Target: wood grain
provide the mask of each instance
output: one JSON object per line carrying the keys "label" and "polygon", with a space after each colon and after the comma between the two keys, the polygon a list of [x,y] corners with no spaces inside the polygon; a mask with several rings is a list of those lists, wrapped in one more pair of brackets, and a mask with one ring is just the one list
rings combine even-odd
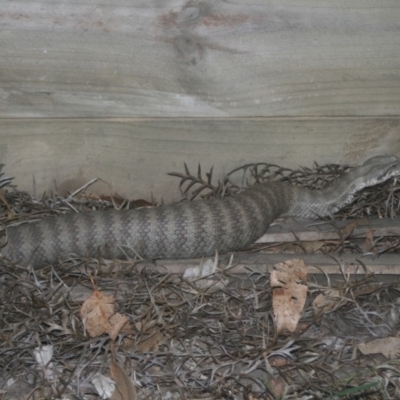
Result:
{"label": "wood grain", "polygon": [[43,191],[56,190],[62,194],[73,191],[95,177],[101,178],[105,181],[90,188],[90,192],[101,194],[119,194],[136,199],[143,198],[150,201],[152,193],[158,201],[162,197],[167,201],[179,199],[178,179],[165,175],[174,171],[183,172],[183,162],[187,163],[193,173],[197,172],[197,166],[200,162],[205,173],[213,166],[215,179],[220,178],[232,169],[249,162],[267,162],[289,167],[312,166],[314,161],[321,163],[344,163],[356,164],[373,155],[389,153],[400,154],[400,118],[371,118],[363,119],[341,118],[303,119],[282,118],[258,119],[170,119],[140,120],[96,119],[0,119],[0,162],[5,163],[4,173],[15,177],[18,188],[41,195]]}
{"label": "wood grain", "polygon": [[286,221],[278,222],[270,226],[268,230],[256,243],[269,243],[315,241],[338,240],[345,239],[350,236],[354,238],[364,238],[371,230],[373,237],[395,236],[396,237],[400,236],[400,220],[391,218],[373,219],[366,218],[355,220],[324,221],[307,219],[290,219]]}
{"label": "wood grain", "polygon": [[196,117],[301,116],[377,116],[400,115],[400,3],[396,0],[337,0],[263,0],[255,2],[244,0],[233,2],[165,0],[144,2],[95,0],[88,3],[63,0],[42,0],[37,2],[19,0],[0,3],[0,118],[111,117]]}
{"label": "wood grain", "polygon": [[[347,254],[334,256],[321,254],[274,254],[252,253],[235,253],[233,259],[232,268],[228,271],[233,274],[247,274],[252,272],[256,274],[269,274],[272,270],[274,265],[280,263],[293,259],[300,259],[304,261],[307,266],[308,274],[323,274],[340,276],[344,273],[352,275],[362,275],[369,274],[398,276],[400,272],[398,258],[398,254],[388,254],[377,257]],[[202,261],[198,259],[191,260],[158,260],[153,263],[147,263],[142,266],[148,270],[153,270],[170,273],[182,274],[189,268],[199,266]],[[220,268],[226,267],[229,263],[229,256],[225,255],[220,257],[221,264]]]}

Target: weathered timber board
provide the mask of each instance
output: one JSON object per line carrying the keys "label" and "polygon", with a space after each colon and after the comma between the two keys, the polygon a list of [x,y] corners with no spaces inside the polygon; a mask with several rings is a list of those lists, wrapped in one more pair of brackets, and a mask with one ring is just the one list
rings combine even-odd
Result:
{"label": "weathered timber board", "polygon": [[[400,263],[398,254],[392,254],[382,255],[378,257],[366,256],[359,254],[351,254],[337,255],[333,256],[320,254],[276,254],[254,253],[234,253],[233,258],[232,267],[229,269],[230,273],[241,274],[251,272],[265,274],[269,274],[272,270],[274,265],[288,260],[297,259],[302,259],[305,263],[309,274],[326,274],[341,275],[342,273],[360,275],[370,274],[383,275],[400,275]],[[157,260],[152,263],[143,264],[143,268],[171,273],[183,274],[187,268],[195,267],[201,265],[201,259],[194,259],[190,260]],[[229,264],[230,255],[224,255],[219,257],[220,263],[220,268],[223,269]]]}
{"label": "weathered timber board", "polygon": [[118,193],[135,199],[142,198],[149,200],[153,194],[158,201],[162,197],[167,201],[179,199],[178,179],[165,175],[173,171],[183,172],[183,162],[187,163],[193,173],[197,173],[197,164],[201,163],[204,173],[214,166],[215,178],[220,178],[232,169],[249,162],[266,162],[296,168],[300,165],[311,167],[315,160],[321,164],[326,162],[356,164],[375,154],[400,154],[400,117],[385,118],[331,118],[309,119],[280,118],[198,119],[157,119],[153,120],[93,119],[0,119],[0,162],[6,164],[4,172],[15,177],[15,182],[21,190],[34,191],[39,196],[45,191],[58,189],[61,194],[75,190],[96,176],[106,182],[90,188],[91,192],[102,194]]}
{"label": "weathered timber board", "polygon": [[308,219],[290,219],[286,221],[281,221],[273,223],[268,230],[256,243],[273,243],[324,240],[341,240],[351,236],[352,238],[365,237],[366,233],[372,232],[373,237],[394,236],[400,236],[400,219],[397,218],[393,219],[388,218],[376,219],[365,218],[354,220],[324,221]]}
{"label": "weathered timber board", "polygon": [[0,117],[183,117],[272,116],[381,116],[400,115],[400,2],[396,0],[272,0],[224,2],[208,0],[193,2],[188,0],[130,1],[95,0],[88,2],[72,2],[65,0],[3,1],[0,5]]}

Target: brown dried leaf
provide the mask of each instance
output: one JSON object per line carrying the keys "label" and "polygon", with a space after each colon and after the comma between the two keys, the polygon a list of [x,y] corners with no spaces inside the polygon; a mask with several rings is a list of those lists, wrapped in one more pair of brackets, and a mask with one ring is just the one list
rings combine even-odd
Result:
{"label": "brown dried leaf", "polygon": [[358,348],[364,355],[382,353],[387,359],[394,359],[399,357],[400,353],[400,338],[396,337],[386,337],[388,338],[379,339],[368,342],[358,344]]}
{"label": "brown dried leaf", "polygon": [[117,336],[122,329],[129,328],[129,324],[128,320],[129,320],[127,316],[117,313],[110,317],[109,322],[108,332],[110,336],[110,338],[114,341],[116,340]]}
{"label": "brown dried leaf", "polygon": [[374,240],[374,234],[375,230],[374,229],[370,229],[366,234],[364,241],[362,245],[362,248],[364,252],[368,252],[372,250],[375,245]]}
{"label": "brown dried leaf", "polygon": [[278,356],[274,356],[269,359],[269,364],[274,367],[280,367],[288,365],[290,362],[289,360],[283,357]]}
{"label": "brown dried leaf", "polygon": [[110,369],[111,375],[115,383],[115,390],[110,400],[137,400],[137,394],[136,389],[132,381],[127,374],[116,362],[113,357],[110,364]]}
{"label": "brown dried leaf", "polygon": [[115,314],[114,304],[115,300],[114,296],[109,296],[96,290],[94,290],[92,294],[82,305],[80,310],[80,314],[85,323],[85,327],[88,333],[92,337],[96,337],[108,331],[109,327],[109,320],[111,316]]}
{"label": "brown dried leaf", "polygon": [[326,245],[326,242],[324,241],[320,241],[317,240],[313,241],[303,241],[301,245],[305,252],[309,254],[312,253],[314,253],[320,250]]}
{"label": "brown dried leaf", "polygon": [[308,289],[306,284],[307,276],[307,268],[303,260],[295,259],[274,265],[274,269],[271,273],[270,282],[272,289],[274,319],[276,324],[278,333],[285,332],[295,332],[303,310],[306,299]]}
{"label": "brown dried leaf", "polygon": [[283,379],[278,376],[270,379],[267,383],[267,384],[273,393],[276,399],[279,399],[284,398],[285,393],[287,392],[288,386]]}
{"label": "brown dried leaf", "polygon": [[329,311],[335,310],[347,303],[349,301],[342,295],[341,291],[334,289],[329,289],[321,293],[314,299],[313,304],[313,311],[315,319],[320,319],[324,313],[331,312]]}
{"label": "brown dried leaf", "polygon": [[364,296],[365,295],[373,293],[381,289],[384,285],[384,283],[380,282],[376,283],[372,283],[368,282],[368,285],[359,287],[353,291],[354,297]]}
{"label": "brown dried leaf", "polygon": [[86,330],[91,337],[96,337],[101,335],[106,332],[110,335],[111,339],[115,340],[118,334],[128,321],[128,317],[115,312],[114,304],[115,300],[114,296],[109,296],[95,289],[92,294],[82,305],[80,310],[80,314],[85,324]]}
{"label": "brown dried leaf", "polygon": [[[160,345],[165,343],[166,341],[163,334],[161,332],[155,325],[148,330],[143,332],[142,338],[136,347],[136,350],[143,352],[158,351]],[[142,323],[140,322],[135,323],[136,328],[140,331],[142,330]]]}

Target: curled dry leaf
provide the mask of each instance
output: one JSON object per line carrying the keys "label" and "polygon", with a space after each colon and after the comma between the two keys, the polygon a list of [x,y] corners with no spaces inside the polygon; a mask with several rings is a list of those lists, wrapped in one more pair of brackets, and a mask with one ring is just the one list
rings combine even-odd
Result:
{"label": "curled dry leaf", "polygon": [[278,333],[285,332],[295,332],[296,328],[301,316],[305,303],[308,289],[306,284],[307,276],[307,267],[302,260],[295,259],[274,265],[274,269],[271,273],[270,282],[272,289],[272,294],[274,318]]}
{"label": "curled dry leaf", "polygon": [[80,314],[85,324],[86,330],[91,337],[99,336],[108,331],[110,318],[115,312],[114,305],[115,299],[113,296],[109,296],[97,290],[94,290],[91,296],[84,301],[80,310]]}
{"label": "curled dry leaf", "polygon": [[137,400],[137,394],[136,389],[132,381],[127,374],[116,362],[113,357],[110,364],[110,369],[111,375],[115,383],[115,389],[113,394],[110,400]]}
{"label": "curled dry leaf", "polygon": [[[149,329],[143,331],[143,336],[136,346],[136,350],[143,352],[158,351],[160,345],[166,343],[164,336],[161,332],[156,326],[153,326]],[[141,322],[135,322],[135,326],[139,331],[143,330],[143,326]]]}
{"label": "curled dry leaf", "polygon": [[323,314],[337,309],[345,304],[349,301],[343,296],[342,292],[336,289],[328,289],[321,293],[314,299],[313,304],[313,310],[314,316],[318,321],[322,316]]}
{"label": "curled dry leaf", "polygon": [[114,308],[115,298],[112,296],[107,295],[97,290],[94,290],[91,296],[85,300],[80,310],[80,314],[84,323],[86,330],[91,337],[97,337],[107,332],[111,337],[114,340],[122,328],[126,325],[128,318],[120,314],[116,313]]}
{"label": "curled dry leaf", "polygon": [[398,358],[400,354],[400,338],[394,337],[386,337],[388,338],[378,339],[368,342],[358,344],[358,348],[364,355],[382,353],[386,358],[391,359]]}
{"label": "curled dry leaf", "polygon": [[124,370],[112,359],[110,366],[111,375],[115,382],[115,389],[113,394],[110,400],[136,400],[137,396],[136,389],[133,383]]}
{"label": "curled dry leaf", "polygon": [[112,340],[116,340],[117,336],[122,329],[126,330],[128,328],[129,330],[130,325],[128,321],[128,317],[124,315],[117,313],[110,317],[109,322],[108,332]]}

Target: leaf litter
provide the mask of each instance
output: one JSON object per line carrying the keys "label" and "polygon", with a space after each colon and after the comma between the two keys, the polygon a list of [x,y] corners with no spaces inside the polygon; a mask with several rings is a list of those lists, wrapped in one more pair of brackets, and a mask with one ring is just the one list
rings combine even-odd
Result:
{"label": "leaf litter", "polygon": [[270,283],[272,290],[272,302],[275,326],[278,334],[286,332],[292,333],[295,332],[303,312],[308,290],[306,283],[307,277],[307,268],[303,260],[294,259],[275,265],[270,275]]}
{"label": "leaf litter", "polygon": [[[0,259],[0,399],[123,399],[281,399],[387,399],[400,397],[400,375],[398,335],[400,326],[399,297],[399,281],[381,282],[374,275],[348,276],[343,265],[337,265],[343,280],[323,284],[311,277],[303,279],[277,276],[291,300],[281,302],[286,308],[299,296],[305,307],[297,305],[296,323],[280,331],[278,320],[283,314],[274,307],[275,286],[270,275],[250,271],[244,275],[230,273],[230,266],[207,260],[184,276],[157,272],[141,267],[143,260],[116,261],[103,259],[100,254],[97,259],[75,258],[37,270],[30,270]],[[279,179],[317,189],[331,182],[349,168],[343,166],[329,165],[294,171],[265,163],[246,165],[233,171],[214,185],[211,171],[203,178],[200,166],[197,175],[192,175],[186,166],[184,173],[173,173],[180,178],[183,198],[191,200],[197,197],[218,197],[229,195],[254,182]],[[132,208],[152,205],[142,200],[130,201],[121,197],[93,196],[88,191],[91,182],[67,197],[44,193],[40,200],[20,191],[0,172],[0,221],[4,225],[71,212],[81,212],[112,208]],[[362,190],[351,205],[335,215],[336,219],[398,216],[400,201],[399,187],[396,180]],[[294,245],[327,253],[352,252],[399,253],[398,237],[374,238],[372,231],[363,238],[352,238],[352,228],[339,244],[305,245],[299,241]],[[295,257],[288,251],[289,266]],[[303,293],[290,289],[291,283]],[[277,251],[273,245],[265,251]]]}

